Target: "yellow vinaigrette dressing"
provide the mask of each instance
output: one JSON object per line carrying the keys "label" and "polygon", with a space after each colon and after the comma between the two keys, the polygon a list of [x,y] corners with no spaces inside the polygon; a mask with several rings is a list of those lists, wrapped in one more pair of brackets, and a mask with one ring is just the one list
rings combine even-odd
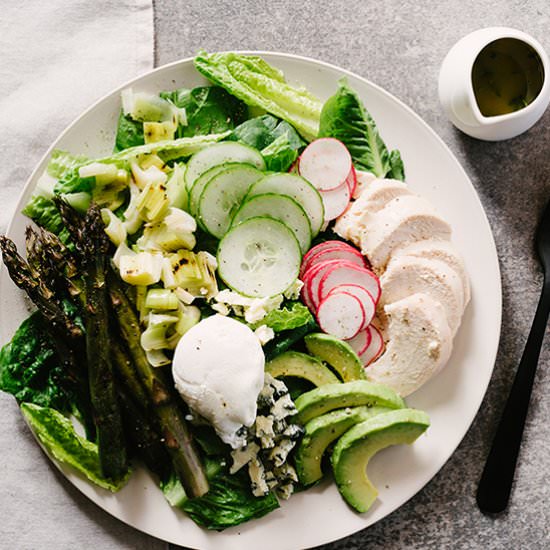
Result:
{"label": "yellow vinaigrette dressing", "polygon": [[513,38],[503,38],[494,41],[485,46],[475,59],[472,70],[472,85],[477,104],[482,115],[488,117],[511,113],[527,106],[536,98],[542,89],[544,78],[544,70],[540,57],[532,47],[520,40]]}

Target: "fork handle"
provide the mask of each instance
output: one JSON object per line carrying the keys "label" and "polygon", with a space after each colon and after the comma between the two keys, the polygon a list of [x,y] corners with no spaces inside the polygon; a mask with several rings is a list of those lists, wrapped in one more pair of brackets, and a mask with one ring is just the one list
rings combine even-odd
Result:
{"label": "fork handle", "polygon": [[550,278],[545,277],[544,286],[540,297],[535,316],[517,372],[488,456],[479,484],[477,494],[477,503],[482,513],[495,513],[502,512],[507,506],[510,494],[533,384],[541,348],[546,329],[550,308]]}

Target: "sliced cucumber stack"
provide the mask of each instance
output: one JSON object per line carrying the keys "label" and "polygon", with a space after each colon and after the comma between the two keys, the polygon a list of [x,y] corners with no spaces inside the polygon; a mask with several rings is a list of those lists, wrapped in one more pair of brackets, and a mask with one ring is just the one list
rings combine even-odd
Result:
{"label": "sliced cucumber stack", "polygon": [[264,176],[262,172],[250,165],[244,164],[233,164],[220,171],[206,182],[200,196],[197,207],[197,218],[202,227],[213,236],[220,239],[226,234],[231,224],[231,219],[247,194],[250,187]]}
{"label": "sliced cucumber stack", "polygon": [[273,193],[265,193],[267,194],[256,195],[246,200],[242,206],[236,212],[231,223],[235,226],[247,219],[260,216],[272,217],[284,223],[287,227],[293,231],[300,245],[301,251],[303,255],[309,248],[311,243],[311,228],[309,219],[303,208],[293,199],[285,195],[280,195]]}
{"label": "sliced cucumber stack", "polygon": [[188,192],[192,189],[194,182],[203,174],[213,167],[230,162],[243,163],[249,164],[261,170],[265,170],[265,162],[261,154],[257,150],[243,144],[236,142],[228,141],[218,143],[201,150],[192,156],[188,162],[185,174],[185,181]]}
{"label": "sliced cucumber stack", "polygon": [[267,217],[250,218],[231,228],[221,241],[218,248],[218,270],[220,276],[227,286],[243,295],[254,298],[269,297],[285,292],[298,277],[301,258],[300,246],[293,232],[281,221]]}
{"label": "sliced cucumber stack", "polygon": [[288,174],[277,173],[268,175],[256,183],[250,190],[247,198],[257,195],[268,193],[274,193],[288,196],[295,200],[303,209],[306,213],[309,219],[311,227],[312,237],[316,236],[319,232],[324,222],[324,209],[322,200],[319,193],[308,181],[301,177],[293,174]]}

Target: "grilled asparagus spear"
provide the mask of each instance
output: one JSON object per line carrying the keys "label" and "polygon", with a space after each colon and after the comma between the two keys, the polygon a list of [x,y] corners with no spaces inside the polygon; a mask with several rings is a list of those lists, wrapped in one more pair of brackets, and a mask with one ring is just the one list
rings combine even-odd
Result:
{"label": "grilled asparagus spear", "polygon": [[112,305],[115,312],[120,331],[127,345],[129,354],[144,386],[152,399],[152,411],[162,431],[164,443],[170,455],[174,469],[184,488],[189,497],[199,497],[208,491],[208,482],[199,456],[186,422],[177,404],[178,397],[172,387],[167,381],[163,371],[150,365],[140,343],[141,334],[137,315],[124,291],[119,276],[111,271],[109,275],[108,284]]}
{"label": "grilled asparagus spear", "polygon": [[79,239],[84,255],[83,269],[86,295],[86,306],[84,310],[86,333],[86,351],[90,392],[97,432],[97,440],[102,471],[105,476],[118,480],[128,472],[128,462],[122,418],[115,383],[111,358],[108,299],[105,276],[107,261],[106,253],[109,245],[99,210],[96,206],[92,206],[87,213]]}

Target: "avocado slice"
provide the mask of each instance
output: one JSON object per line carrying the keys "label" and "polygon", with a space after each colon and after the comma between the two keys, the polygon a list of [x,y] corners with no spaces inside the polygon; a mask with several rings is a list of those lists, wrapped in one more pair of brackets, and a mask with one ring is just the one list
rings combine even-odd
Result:
{"label": "avocado slice", "polygon": [[265,370],[275,378],[287,376],[299,377],[307,380],[317,386],[336,383],[340,382],[336,376],[318,359],[310,356],[306,354],[294,351],[288,351],[279,355],[270,361],[265,365]]}
{"label": "avocado slice", "polygon": [[349,344],[333,336],[322,333],[313,333],[308,335],[304,339],[305,345],[308,351],[313,355],[329,364],[340,376],[344,382],[363,379],[366,378],[363,365],[357,355]]}
{"label": "avocado slice", "polygon": [[430,423],[428,415],[422,411],[411,409],[400,409],[377,415],[356,425],[348,431],[338,440],[332,455],[332,463],[335,479],[341,494],[348,504],[359,512],[366,512],[376,499],[378,492],[367,476],[367,469],[368,463],[372,456],[380,450],[391,445],[402,444],[411,444],[427,429]]}
{"label": "avocado slice", "polygon": [[298,411],[294,418],[294,422],[304,424],[314,418],[336,409],[342,409],[347,407],[366,406],[370,407],[381,406],[393,409],[400,409],[406,406],[402,398],[395,392],[387,386],[362,380],[357,380],[350,382],[324,385],[301,395],[296,399],[295,404]]}
{"label": "avocado slice", "polygon": [[385,407],[372,407],[362,406],[336,410],[312,419],[304,427],[304,435],[295,455],[296,469],[300,482],[304,485],[310,485],[320,480],[323,475],[321,467],[322,458],[328,446],[345,432],[357,423],[362,422],[376,415],[392,410]]}

